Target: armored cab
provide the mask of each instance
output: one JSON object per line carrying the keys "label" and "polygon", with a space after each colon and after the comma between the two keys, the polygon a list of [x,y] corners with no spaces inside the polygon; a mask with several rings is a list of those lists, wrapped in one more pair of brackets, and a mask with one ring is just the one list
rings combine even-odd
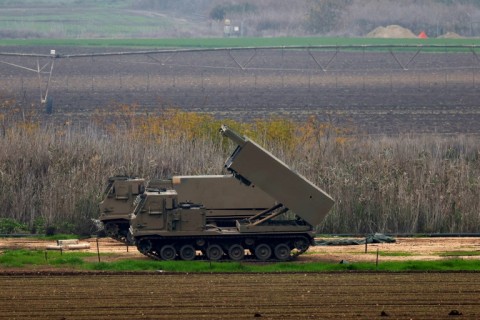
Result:
{"label": "armored cab", "polygon": [[138,197],[135,203],[135,208],[130,221],[130,231],[135,240],[138,250],[149,257],[167,260],[178,258],[185,260],[190,260],[200,257],[215,260],[223,259],[244,260],[245,254],[263,261],[273,259],[282,261],[304,252],[314,243],[314,226],[322,221],[334,203],[331,197],[254,142],[222,126],[221,133],[237,144],[237,148],[227,160],[225,166],[238,181],[251,188],[265,192],[275,200],[275,204],[269,208],[246,218],[236,219],[234,226],[221,226],[208,223],[207,210],[200,202],[183,202],[176,190],[156,191],[148,191]]}
{"label": "armored cab", "polygon": [[127,242],[127,239],[129,227],[129,216],[133,210],[133,203],[137,196],[145,191],[145,180],[126,176],[114,176],[109,179],[103,195],[103,199],[99,206],[100,208],[100,215],[99,219],[104,224],[104,228],[107,235],[115,239],[123,242]]}

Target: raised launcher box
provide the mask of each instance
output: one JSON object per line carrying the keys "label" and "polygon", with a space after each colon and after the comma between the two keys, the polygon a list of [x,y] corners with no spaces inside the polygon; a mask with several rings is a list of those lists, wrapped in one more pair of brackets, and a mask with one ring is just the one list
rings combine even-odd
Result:
{"label": "raised launcher box", "polygon": [[226,162],[225,167],[244,183],[249,184],[254,184],[307,222],[313,226],[320,224],[323,220],[335,202],[327,193],[316,186],[304,177],[297,173],[283,162],[254,142],[247,138],[236,133],[223,125],[220,132],[238,145],[236,149]]}
{"label": "raised launcher box", "polygon": [[77,250],[90,249],[90,244],[88,243],[79,243],[79,239],[69,239],[67,240],[57,240],[57,244],[55,245],[50,245],[45,248],[48,250]]}

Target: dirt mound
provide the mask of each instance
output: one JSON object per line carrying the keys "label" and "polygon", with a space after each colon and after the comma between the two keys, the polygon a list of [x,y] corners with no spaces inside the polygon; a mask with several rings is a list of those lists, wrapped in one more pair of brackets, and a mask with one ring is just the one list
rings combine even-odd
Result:
{"label": "dirt mound", "polygon": [[437,37],[438,38],[445,38],[454,39],[458,39],[465,38],[463,37],[458,34],[454,32],[448,32],[444,34]]}
{"label": "dirt mound", "polygon": [[390,25],[386,27],[381,26],[376,28],[372,31],[370,32],[365,36],[368,38],[417,38],[417,36],[410,30],[402,27],[398,25]]}

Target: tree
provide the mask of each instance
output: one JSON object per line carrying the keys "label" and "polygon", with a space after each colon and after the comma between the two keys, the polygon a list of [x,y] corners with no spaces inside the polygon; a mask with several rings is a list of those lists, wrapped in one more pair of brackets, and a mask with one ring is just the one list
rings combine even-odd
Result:
{"label": "tree", "polygon": [[341,18],[342,13],[345,9],[353,0],[308,0],[308,12],[305,27],[307,31],[316,34],[320,33],[321,34],[327,33],[335,30]]}
{"label": "tree", "polygon": [[209,15],[209,17],[213,20],[222,21],[225,19],[226,13],[226,9],[225,7],[221,5],[216,5],[211,11]]}

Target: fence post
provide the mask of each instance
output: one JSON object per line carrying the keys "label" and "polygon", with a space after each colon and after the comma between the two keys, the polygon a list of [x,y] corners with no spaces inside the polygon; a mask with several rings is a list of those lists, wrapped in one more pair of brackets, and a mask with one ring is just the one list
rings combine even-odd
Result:
{"label": "fence post", "polygon": [[99,245],[98,236],[96,239],[97,251],[98,261],[100,264],[101,259],[100,261],[100,256]]}

